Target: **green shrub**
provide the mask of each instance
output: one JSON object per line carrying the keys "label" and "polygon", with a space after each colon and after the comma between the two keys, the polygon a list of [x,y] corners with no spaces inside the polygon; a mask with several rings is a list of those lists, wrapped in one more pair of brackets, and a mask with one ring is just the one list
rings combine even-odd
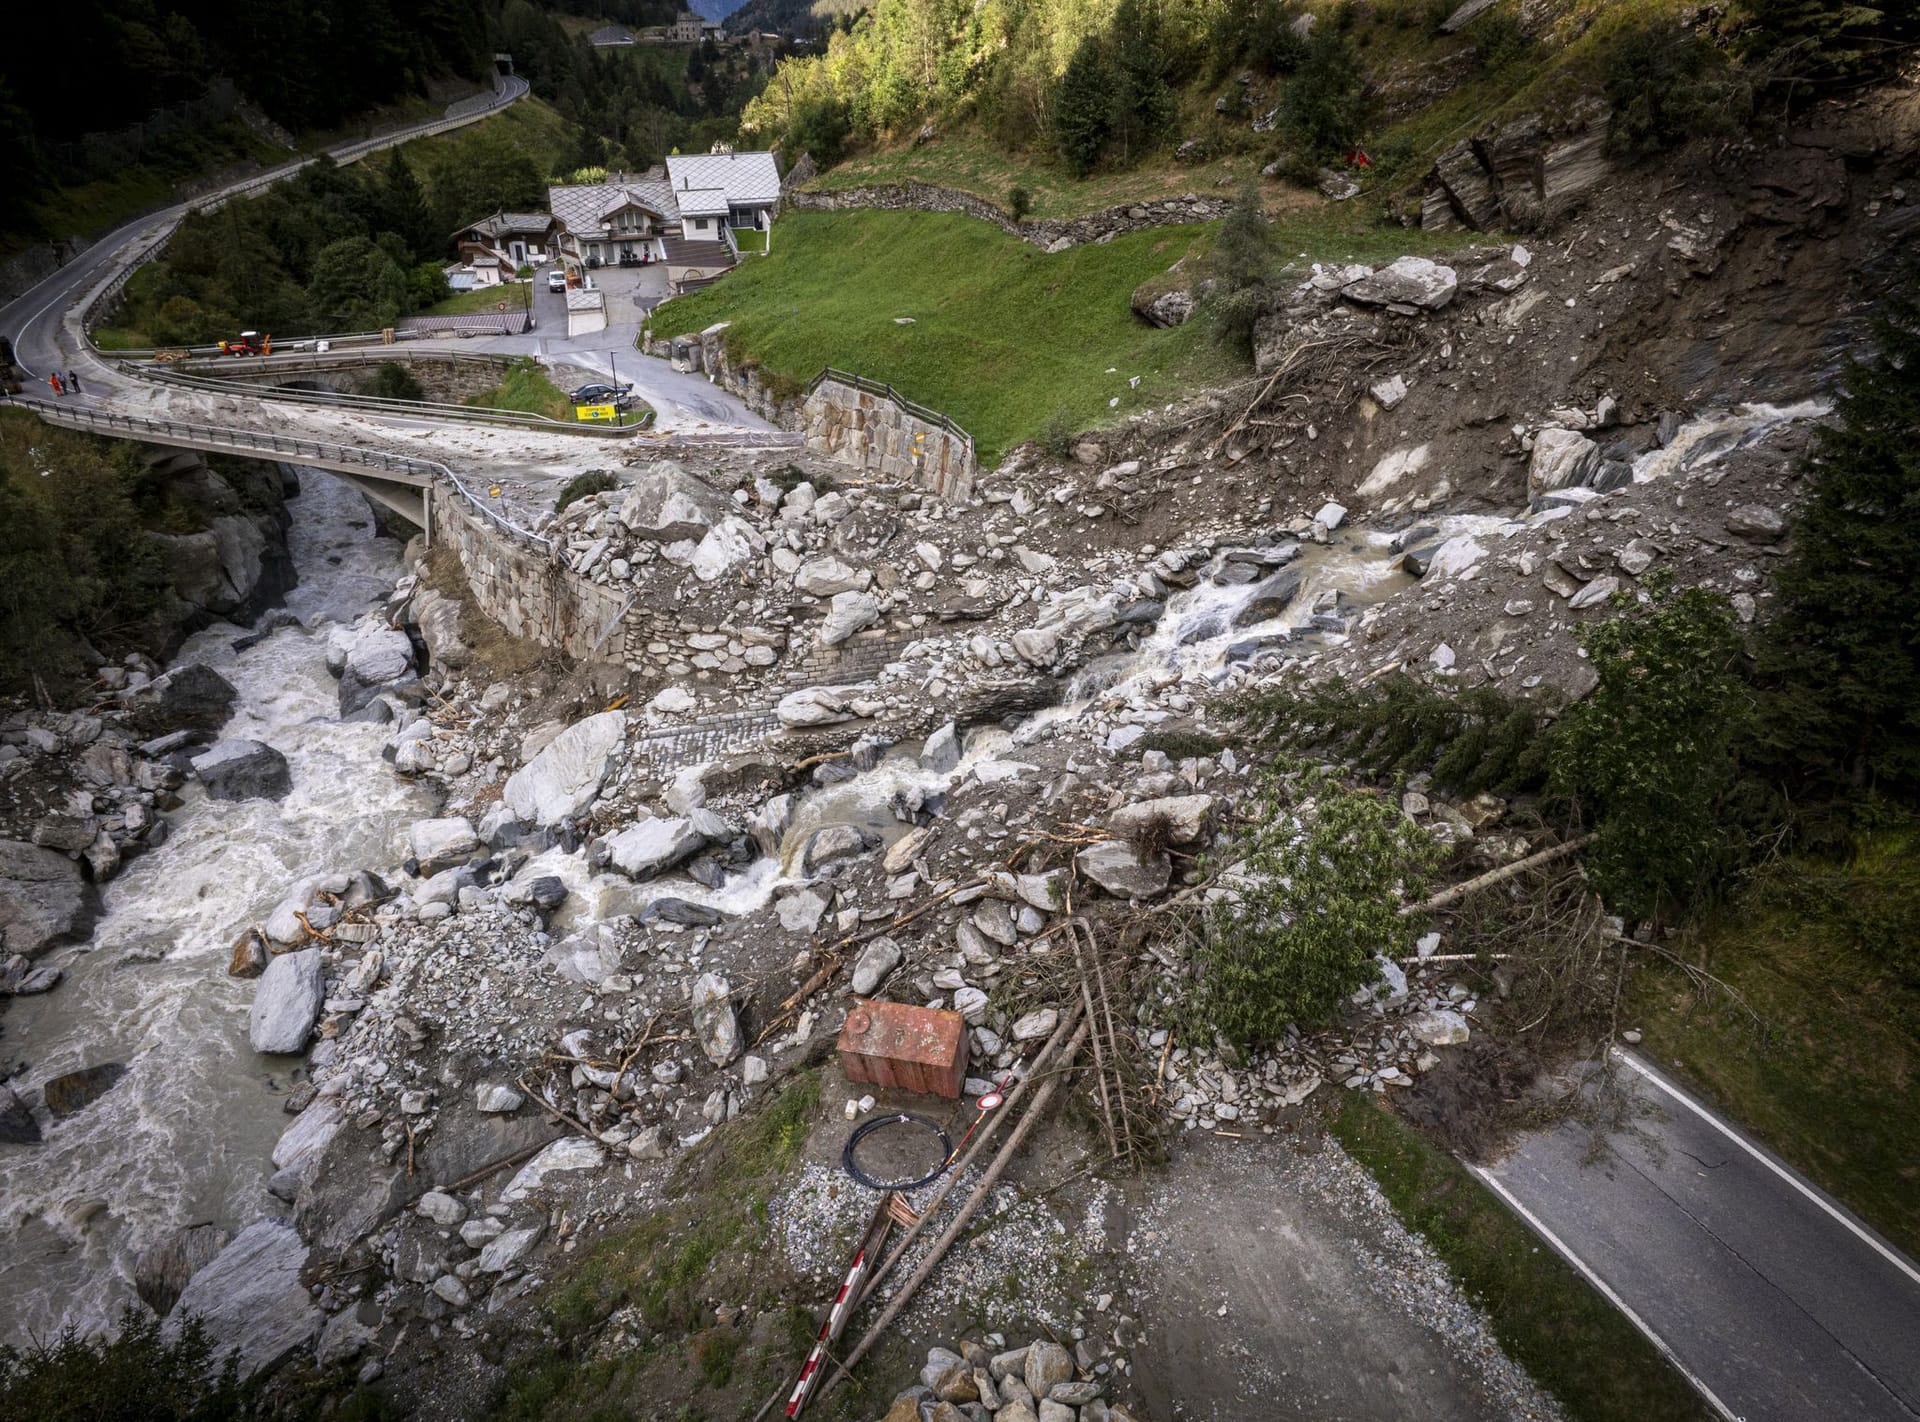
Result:
{"label": "green shrub", "polygon": [[556,514],[564,510],[572,503],[580,499],[620,487],[619,480],[607,471],[596,470],[584,472],[575,476],[564,485],[558,497],[555,508]]}
{"label": "green shrub", "polygon": [[396,361],[383,361],[376,367],[371,384],[371,393],[377,397],[402,400],[419,401],[425,399],[425,393],[419,381],[407,367]]}
{"label": "green shrub", "polygon": [[19,1349],[0,1345],[0,1416],[46,1422],[237,1422],[260,1415],[240,1383],[234,1358],[217,1367],[212,1344],[198,1320],[189,1320],[174,1338],[163,1338],[159,1318],[131,1306],[122,1314],[117,1337],[109,1341],[82,1338],[70,1328],[51,1344]]}
{"label": "green shrub", "polygon": [[1052,459],[1064,461],[1070,457],[1078,434],[1076,422],[1064,411],[1056,411],[1046,422],[1037,436],[1035,441],[1043,452]]}
{"label": "green shrub", "polygon": [[1359,141],[1373,112],[1375,97],[1345,35],[1335,26],[1324,24],[1317,29],[1293,75],[1281,91],[1277,127],[1293,146],[1315,161],[1333,160],[1353,148]]}
{"label": "green shrub", "polygon": [[1016,186],[1008,192],[1008,210],[1013,221],[1021,223],[1032,209],[1032,195],[1026,187]]}
{"label": "green shrub", "polygon": [[1386,797],[1345,787],[1327,775],[1308,772],[1290,787],[1276,777],[1268,780],[1258,795],[1251,823],[1240,831],[1226,857],[1235,865],[1222,883],[1226,892],[1207,909],[1194,1009],[1203,1026],[1243,1048],[1274,1041],[1292,1024],[1315,1026],[1327,1020],[1352,993],[1378,977],[1375,955],[1403,952],[1418,928],[1418,917],[1400,914],[1402,901],[1422,899],[1435,853],[1433,842]]}
{"label": "green shrub", "polygon": [[795,106],[788,130],[789,151],[795,154],[810,153],[817,167],[824,170],[839,162],[852,127],[851,117],[845,104],[834,98],[815,98],[803,101]]}

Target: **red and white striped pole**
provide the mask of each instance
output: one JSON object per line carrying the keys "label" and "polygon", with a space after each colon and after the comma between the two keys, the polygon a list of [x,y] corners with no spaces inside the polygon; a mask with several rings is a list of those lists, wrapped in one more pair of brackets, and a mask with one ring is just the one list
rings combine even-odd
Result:
{"label": "red and white striped pole", "polygon": [[838,1332],[855,1292],[855,1287],[867,1268],[869,1256],[865,1242],[857,1251],[846,1276],[821,1327],[784,1412],[786,1419],[797,1418],[818,1378],[820,1365],[829,1342]]}

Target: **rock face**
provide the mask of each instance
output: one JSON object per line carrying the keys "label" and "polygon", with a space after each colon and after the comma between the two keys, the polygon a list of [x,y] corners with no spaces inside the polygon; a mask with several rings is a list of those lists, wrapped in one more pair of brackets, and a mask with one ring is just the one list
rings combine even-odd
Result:
{"label": "rock face", "polygon": [[127,1067],[118,1063],[104,1063],[64,1074],[47,1081],[43,1088],[43,1098],[49,1112],[58,1120],[76,1114],[108,1091],[126,1075]]}
{"label": "rock face", "polygon": [[[1525,116],[1455,145],[1436,160],[1422,208],[1421,225],[1428,230],[1509,228],[1524,231],[1576,205],[1610,170],[1605,153],[1611,115],[1603,104],[1579,103],[1551,125],[1538,114]],[[1442,28],[1466,23],[1483,8],[1470,0]]]}
{"label": "rock face", "polygon": [[136,1256],[133,1267],[134,1283],[139,1296],[155,1313],[163,1316],[171,1310],[192,1277],[218,1256],[232,1238],[227,1231],[211,1224],[199,1224],[180,1228]]}
{"label": "rock face", "polygon": [[272,747],[252,739],[221,740],[191,759],[191,767],[211,800],[234,801],[259,798],[279,800],[291,791],[290,768],[284,755]]}
{"label": "rock face", "polygon": [[625,737],[625,713],[611,710],[581,720],[558,735],[526,765],[507,779],[503,800],[523,822],[544,826],[583,814],[600,791],[613,756]]}
{"label": "rock face", "polygon": [[176,669],[162,677],[128,702],[127,713],[130,726],[138,735],[155,736],[180,729],[214,733],[229,719],[236,691],[228,681],[212,668],[197,663]]}
{"label": "rock face", "polygon": [[266,1054],[296,1053],[304,1048],[324,1003],[324,972],[320,950],[310,949],[282,955],[272,960],[258,982],[250,1014],[249,1035],[253,1050]]}
{"label": "rock face", "polygon": [[299,1279],[309,1253],[296,1230],[281,1221],[263,1220],[246,1228],[188,1282],[167,1318],[168,1329],[177,1330],[189,1314],[202,1320],[213,1343],[216,1357],[237,1349],[240,1373],[245,1378],[274,1366],[315,1339],[325,1319]]}
{"label": "rock face", "polygon": [[19,954],[32,958],[56,943],[83,936],[90,927],[98,909],[78,866],[64,855],[42,846],[0,839],[0,958]]}
{"label": "rock face", "polygon": [[1439,310],[1452,301],[1458,286],[1457,274],[1453,269],[1419,256],[1403,256],[1392,263],[1343,287],[1340,295],[1358,304],[1385,307],[1390,310],[1413,312]]}

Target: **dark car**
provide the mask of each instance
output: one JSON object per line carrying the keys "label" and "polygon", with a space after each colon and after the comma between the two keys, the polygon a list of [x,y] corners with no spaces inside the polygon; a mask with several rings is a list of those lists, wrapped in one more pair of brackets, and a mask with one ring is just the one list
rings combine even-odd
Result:
{"label": "dark car", "polygon": [[570,398],[575,405],[607,403],[622,404],[630,398],[632,388],[631,384],[590,383],[571,391]]}

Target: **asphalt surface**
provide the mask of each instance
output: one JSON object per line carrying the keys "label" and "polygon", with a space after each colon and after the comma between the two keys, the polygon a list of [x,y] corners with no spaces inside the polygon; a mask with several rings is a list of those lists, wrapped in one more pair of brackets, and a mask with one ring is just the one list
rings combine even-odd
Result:
{"label": "asphalt surface", "polygon": [[1751,1422],[1909,1422],[1920,1417],[1920,1269],[1829,1198],[1636,1055],[1621,1054],[1621,1074],[1645,1109],[1626,1131],[1611,1133],[1605,1158],[1593,1163],[1590,1130],[1574,1122],[1528,1138],[1511,1156],[1480,1174],[1668,1353],[1723,1416]]}

